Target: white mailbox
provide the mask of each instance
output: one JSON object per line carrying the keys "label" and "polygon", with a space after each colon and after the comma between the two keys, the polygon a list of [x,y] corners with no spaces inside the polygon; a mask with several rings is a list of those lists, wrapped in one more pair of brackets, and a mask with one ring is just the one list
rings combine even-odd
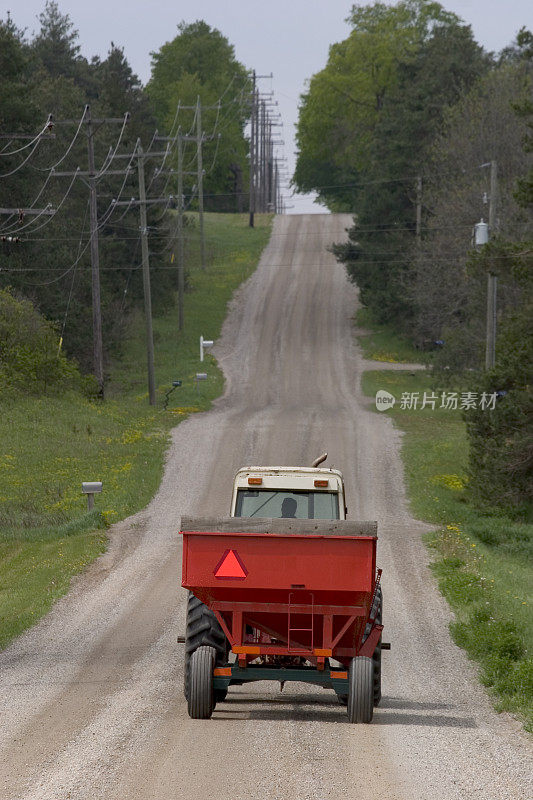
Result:
{"label": "white mailbox", "polygon": [[213,340],[209,340],[205,339],[201,334],[200,339],[200,361],[203,362],[204,358],[204,349],[212,347],[214,343]]}
{"label": "white mailbox", "polygon": [[207,373],[196,373],[195,377],[195,381],[197,390],[199,390],[199,385],[200,381],[207,380],[208,377]]}
{"label": "white mailbox", "polygon": [[94,494],[102,492],[102,485],[103,485],[101,481],[93,481],[91,482],[82,482],[82,493],[87,494],[88,508],[89,511],[93,509],[94,505]]}

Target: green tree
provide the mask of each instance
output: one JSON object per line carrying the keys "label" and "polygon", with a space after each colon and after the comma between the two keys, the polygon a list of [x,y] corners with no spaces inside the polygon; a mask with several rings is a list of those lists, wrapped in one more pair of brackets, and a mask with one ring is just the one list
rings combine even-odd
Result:
{"label": "green tree", "polygon": [[[521,100],[514,105],[514,109],[519,117],[525,121],[527,128],[524,138],[524,152],[529,153],[533,152],[533,101],[531,92],[526,92]],[[521,62],[529,65],[529,74],[533,63],[533,34],[527,28],[522,28],[517,37],[517,45],[518,57]],[[533,203],[533,166],[531,166],[527,175],[519,179],[514,199],[523,207],[530,207]]]}
{"label": "green tree", "polygon": [[[198,99],[204,109],[202,113],[202,127],[206,134],[214,132],[215,138],[205,143],[203,151],[206,174],[204,186],[207,208],[221,208],[220,202],[235,192],[236,182],[243,185],[247,169],[248,146],[243,134],[249,111],[248,93],[250,89],[249,76],[244,66],[236,60],[233,47],[222,33],[201,20],[191,24],[181,23],[178,27],[178,35],[152,55],[152,73],[147,90],[153,102],[159,126],[164,131],[174,130],[178,124],[183,132],[195,131],[195,110],[176,110],[181,106],[195,107]],[[189,145],[188,158],[193,158],[195,145]],[[233,199],[226,210],[237,210]],[[188,181],[189,190],[194,181]]]}
{"label": "green tree", "polygon": [[401,68],[414,60],[421,46],[437,27],[457,24],[458,18],[430,0],[405,0],[394,6],[377,3],[353,7],[348,20],[354,28],[347,39],[331,47],[327,66],[311,79],[308,92],[303,95],[297,131],[298,157],[293,182],[300,191],[317,191],[320,200],[333,210],[355,210],[357,193],[349,187],[368,174],[376,128],[388,96],[399,85]]}
{"label": "green tree", "polygon": [[159,122],[171,122],[175,111],[174,97],[168,95],[168,89],[185,75],[196,76],[201,86],[211,90],[217,97],[222,94],[231,80],[241,78],[241,84],[247,76],[246,70],[235,58],[234,48],[219,30],[210,27],[205,21],[197,21],[191,24],[183,22],[178,25],[178,35],[171,41],[162,46],[159,51],[152,53],[152,75],[147,88],[156,105]]}
{"label": "green tree", "polygon": [[510,272],[520,289],[521,301],[519,306],[509,310],[500,318],[496,352],[496,366],[480,377],[475,387],[479,393],[498,394],[495,410],[474,409],[466,418],[470,449],[469,453],[470,493],[475,502],[495,507],[502,507],[507,511],[521,517],[530,517],[533,485],[533,393],[531,385],[533,370],[533,331],[531,325],[533,313],[533,241],[512,244],[500,242],[489,248],[480,258],[479,267],[492,268],[499,258],[506,273]]}
{"label": "green tree", "polygon": [[[518,179],[514,197],[521,210],[522,236],[515,234],[513,239],[501,237],[483,248],[470,265],[485,275],[488,269],[497,273],[504,286],[511,280],[516,288],[515,303],[500,308],[495,367],[478,379],[478,391],[488,393],[497,392],[500,398],[493,412],[484,412],[478,408],[466,419],[470,446],[470,492],[476,502],[504,508],[524,518],[531,518],[533,489],[533,393],[531,382],[533,371],[533,333],[531,322],[533,315],[533,240],[531,236],[533,225],[533,173],[530,165],[526,175]],[[533,82],[533,34],[522,28],[517,38],[518,64],[526,78],[522,96],[512,104],[520,122],[526,126],[523,142],[524,152],[532,151],[533,108],[531,93]]]}
{"label": "green tree", "polygon": [[347,244],[338,246],[336,252],[360,288],[362,301],[371,307],[380,321],[393,321],[405,330],[410,328],[414,308],[412,294],[409,289],[412,269],[411,253],[416,224],[417,175],[421,175],[428,150],[442,125],[445,113],[488,67],[488,60],[474,40],[469,26],[461,25],[454,16],[447,18],[420,37],[416,51],[396,68],[396,83],[387,94],[375,125],[362,187],[358,193],[355,202],[357,213]]}
{"label": "green tree", "polygon": [[126,57],[123,49],[112,42],[106,60],[97,63],[94,70],[98,86],[98,102],[112,116],[122,116],[127,110],[131,118],[126,131],[126,141],[132,142],[139,136],[145,138],[153,133],[156,123],[153,106],[138,77],[133,71]]}
{"label": "green tree", "polygon": [[[524,81],[529,82],[526,64],[506,61],[491,70],[467,92],[445,115],[443,130],[435,139],[423,170],[425,219],[422,242],[408,252],[410,271],[406,293],[417,311],[410,327],[416,339],[443,339],[447,343],[435,360],[437,367],[448,367],[447,372],[478,368],[483,363],[486,305],[486,264],[481,268],[478,259],[468,264],[473,225],[488,213],[486,200],[490,190],[490,161],[495,160],[498,166],[498,193],[495,199],[499,239],[510,243],[527,238],[527,228],[531,224],[529,212],[519,207],[512,196],[518,179],[527,169],[527,157],[522,147],[526,124],[513,111],[512,107],[524,93]],[[499,267],[499,311],[503,314],[518,307],[521,292],[508,265],[509,261],[502,257]]]}
{"label": "green tree", "polygon": [[39,15],[39,21],[41,25],[40,31],[32,42],[32,49],[49,75],[57,77],[61,76],[75,78],[78,74],[78,67],[81,60],[80,53],[80,47],[78,43],[78,32],[74,27],[68,15],[61,14],[58,4],[53,0],[47,0],[44,11]]}
{"label": "green tree", "polygon": [[30,58],[28,48],[23,39],[23,32],[17,28],[8,14],[6,21],[0,21],[0,124],[3,129],[13,132],[23,130],[24,126],[33,124],[37,115],[31,96],[32,89],[30,79],[31,71]]}
{"label": "green tree", "polygon": [[[54,218],[43,217],[30,224],[24,219],[20,245],[0,244],[0,286],[10,285],[31,300],[43,315],[59,327],[66,353],[76,357],[82,369],[88,372],[92,366],[92,303],[88,219],[88,190],[84,182],[69,177],[50,177],[49,167],[61,160],[60,171],[87,170],[87,143],[83,125],[75,139],[77,122],[70,125],[56,124],[53,130],[54,138],[41,141],[24,167],[2,181],[3,204],[17,208],[30,206],[36,199],[38,208],[50,203],[60,210]],[[50,112],[57,119],[79,120],[88,102],[94,117],[120,117],[129,110],[132,118],[121,134],[120,152],[131,152],[139,137],[147,149],[156,126],[150,101],[130,67],[122,50],[112,45],[106,60],[81,58],[77,35],[68,16],[61,15],[55,3],[49,3],[41,17],[41,30],[29,44],[9,21],[0,30],[7,43],[0,53],[6,57],[5,71],[0,78],[0,93],[15,98],[8,129],[36,134]],[[128,177],[103,174],[98,183],[99,242],[105,356],[118,351],[127,331],[127,310],[142,301],[143,292],[139,264],[139,210],[134,204],[131,210],[120,208],[112,213],[112,201],[122,189],[122,199],[138,196],[136,162]],[[164,255],[152,254],[154,311],[172,303],[175,277],[171,269],[161,269]],[[95,159],[98,169],[108,164],[109,151],[116,146],[121,126],[104,124],[95,135]],[[164,235],[167,226],[160,209],[150,209],[148,222],[155,234]],[[146,168],[155,193],[165,185],[152,174],[156,163],[149,163]],[[10,159],[0,159],[13,167],[18,167],[30,150]],[[19,231],[16,220],[4,220],[8,230]],[[112,169],[127,166],[125,161],[116,161]]]}
{"label": "green tree", "polygon": [[54,327],[37,312],[30,301],[15,296],[9,291],[0,289],[0,379],[4,389],[20,390],[30,394],[40,394],[50,389],[57,391],[69,387],[78,389],[81,385],[80,377],[75,366],[67,360],[59,348],[58,336]]}

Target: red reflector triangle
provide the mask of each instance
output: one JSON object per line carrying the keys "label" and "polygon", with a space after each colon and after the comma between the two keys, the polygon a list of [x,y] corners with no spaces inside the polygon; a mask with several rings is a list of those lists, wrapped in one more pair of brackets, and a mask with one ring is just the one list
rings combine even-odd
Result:
{"label": "red reflector triangle", "polygon": [[246,578],[248,572],[242,561],[235,550],[226,550],[221,559],[215,568],[214,572],[214,576],[219,579],[237,579],[242,580]]}

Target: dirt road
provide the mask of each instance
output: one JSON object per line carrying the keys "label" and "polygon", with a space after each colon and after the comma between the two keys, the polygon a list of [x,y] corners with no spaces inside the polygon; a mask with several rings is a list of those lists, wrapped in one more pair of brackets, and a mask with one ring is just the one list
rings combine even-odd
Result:
{"label": "dirt road", "polygon": [[[532,797],[530,746],[517,723],[493,713],[463,654],[451,642],[447,630],[450,613],[434,587],[420,537],[422,526],[411,519],[405,505],[398,436],[387,418],[372,412],[358,387],[363,364],[353,342],[352,320],[357,294],[325,246],[343,237],[348,216],[280,216],[259,268],[236,298],[215,352],[227,375],[227,392],[210,413],[193,416],[175,430],[161,489],[147,509],[116,528],[110,549],[43,622],[0,655],[0,796],[6,800],[125,800],[185,798],[203,799],[378,800],[527,800]],[[377,519],[380,527],[379,562],[384,570],[384,620],[393,652],[384,654],[384,698],[371,726],[351,725],[332,693],[287,684],[282,695],[275,683],[235,688],[209,721],[190,721],[182,694],[182,650],[175,637],[184,630],[184,591],[179,588],[180,546],[178,535],[181,514],[227,514],[233,473],[242,464],[309,464],[322,450],[329,450],[328,464],[345,471],[350,519]]]}

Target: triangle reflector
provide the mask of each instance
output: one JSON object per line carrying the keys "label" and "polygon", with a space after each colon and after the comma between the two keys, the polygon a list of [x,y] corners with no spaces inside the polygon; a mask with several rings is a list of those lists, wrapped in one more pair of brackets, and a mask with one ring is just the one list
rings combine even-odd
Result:
{"label": "triangle reflector", "polygon": [[215,568],[214,572],[214,576],[219,579],[235,579],[242,580],[246,578],[248,572],[242,561],[235,550],[226,550],[221,559]]}

